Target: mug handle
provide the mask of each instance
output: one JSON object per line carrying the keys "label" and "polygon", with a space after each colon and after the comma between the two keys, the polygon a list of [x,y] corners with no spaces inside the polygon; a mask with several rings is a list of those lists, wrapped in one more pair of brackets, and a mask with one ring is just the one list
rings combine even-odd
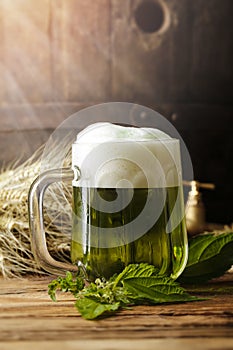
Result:
{"label": "mug handle", "polygon": [[67,263],[55,260],[50,254],[47,248],[46,238],[45,233],[43,215],[43,204],[44,194],[49,185],[55,182],[62,181],[62,180],[71,181],[73,178],[73,170],[69,168],[61,168],[59,169],[54,169],[46,171],[38,176],[34,181],[31,186],[29,192],[28,201],[29,223],[30,230],[31,234],[31,245],[32,251],[36,261],[39,263],[42,268],[51,273],[57,275],[65,275],[65,271],[78,272],[78,266],[71,263]]}

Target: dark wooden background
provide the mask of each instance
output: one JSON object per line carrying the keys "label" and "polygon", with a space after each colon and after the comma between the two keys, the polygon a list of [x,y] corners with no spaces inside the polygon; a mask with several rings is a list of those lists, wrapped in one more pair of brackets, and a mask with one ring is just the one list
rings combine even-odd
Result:
{"label": "dark wooden background", "polygon": [[200,181],[216,183],[216,190],[212,192],[204,192],[208,221],[228,224],[233,221],[233,188],[232,183],[233,165],[233,26],[232,22],[233,0],[47,0],[0,0],[0,164],[7,164],[15,159],[27,157],[41,144],[46,141],[52,130],[71,114],[86,106],[109,101],[124,101],[142,104],[157,110],[172,122],[181,134],[189,150],[193,163],[195,178]]}

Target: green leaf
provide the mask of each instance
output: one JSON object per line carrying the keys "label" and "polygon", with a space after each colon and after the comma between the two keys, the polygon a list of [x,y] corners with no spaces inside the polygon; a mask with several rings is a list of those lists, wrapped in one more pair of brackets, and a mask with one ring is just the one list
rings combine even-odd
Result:
{"label": "green leaf", "polygon": [[124,269],[121,274],[114,276],[108,281],[99,278],[88,285],[84,286],[84,280],[77,274],[75,278],[69,271],[64,279],[59,277],[49,284],[49,294],[53,300],[56,300],[56,290],[59,289],[65,292],[69,291],[75,296],[76,300],[75,306],[83,317],[90,320],[103,316],[108,316],[115,312],[120,308],[126,308],[129,306],[141,304],[152,304],[178,302],[183,302],[197,300],[201,300],[191,296],[170,277],[162,276],[158,274],[158,269],[148,264],[143,263],[139,264],[131,264]]}
{"label": "green leaf", "polygon": [[180,275],[179,281],[183,283],[189,283],[193,284],[198,283],[202,283],[214,278],[218,277],[224,274],[233,264],[233,232],[227,232],[223,233],[211,233],[199,235],[189,240],[189,255],[187,264],[185,269],[181,276]]}
{"label": "green leaf", "polygon": [[115,281],[115,285],[117,285],[121,282],[128,278],[137,277],[149,277],[158,273],[158,269],[154,266],[146,263],[142,263],[140,264],[131,264],[125,267],[125,268],[120,274],[116,276]]}
{"label": "green leaf", "polygon": [[104,304],[90,298],[86,297],[80,299],[78,299],[75,304],[76,307],[80,313],[82,317],[86,319],[91,320],[118,310],[120,306],[120,305],[119,301],[113,304]]}
{"label": "green leaf", "polygon": [[138,278],[129,278],[123,281],[124,287],[131,293],[131,297],[135,302],[138,301],[139,303],[148,302],[155,304],[162,303],[193,301],[198,299],[190,295],[172,279],[168,277],[153,276],[149,278],[144,277]]}
{"label": "green leaf", "polygon": [[68,271],[66,274],[66,277],[59,277],[51,282],[48,286],[48,293],[50,297],[53,301],[56,301],[56,291],[59,290],[63,292],[70,292],[75,296],[79,291],[83,289],[85,283],[83,278],[77,275],[73,276],[71,272]]}
{"label": "green leaf", "polygon": [[50,284],[49,282],[48,289],[48,294],[53,301],[55,302],[56,300],[56,290],[59,289],[60,286],[58,281],[57,280],[53,280]]}

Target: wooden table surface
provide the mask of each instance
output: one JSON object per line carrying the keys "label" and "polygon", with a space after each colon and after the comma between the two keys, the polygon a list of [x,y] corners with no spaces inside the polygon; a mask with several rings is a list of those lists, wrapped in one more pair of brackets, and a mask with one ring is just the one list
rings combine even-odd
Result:
{"label": "wooden table surface", "polygon": [[211,349],[226,350],[233,349],[233,274],[228,273],[222,278],[207,285],[195,287],[194,294],[208,297],[205,301],[188,303],[152,306],[140,306],[125,310],[110,318],[92,321],[85,320],[81,318],[74,306],[74,298],[69,294],[60,294],[57,303],[50,301],[47,292],[47,285],[54,277],[29,277],[21,280],[17,279],[4,280],[0,279],[0,350],[16,349],[20,350],[80,349],[84,350],[89,349],[99,350],[130,349],[139,350],[154,349],[189,349]]}

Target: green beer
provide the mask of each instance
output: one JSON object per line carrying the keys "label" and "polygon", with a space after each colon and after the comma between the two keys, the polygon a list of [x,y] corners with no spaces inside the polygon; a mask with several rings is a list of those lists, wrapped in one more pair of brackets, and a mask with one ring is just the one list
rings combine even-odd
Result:
{"label": "green beer", "polygon": [[[121,272],[128,264],[147,263],[156,266],[160,274],[169,276],[175,279],[181,274],[185,267],[188,255],[188,249],[186,227],[184,219],[184,203],[182,181],[182,171],[179,139],[173,138],[160,129],[148,127],[137,127],[114,124],[107,122],[98,122],[89,125],[78,133],[76,139],[72,145],[72,170],[65,168],[44,172],[33,184],[30,190],[29,201],[29,216],[32,235],[32,247],[42,267],[49,272],[57,274],[61,271],[73,271],[86,270],[86,277],[90,280],[100,277],[108,278],[115,274]],[[52,258],[46,248],[46,239],[43,224],[43,202],[44,192],[48,186],[54,182],[62,180],[72,180],[73,189],[71,255],[72,264],[63,263]],[[106,118],[110,112],[111,120],[116,120],[124,118],[130,120],[147,115],[148,110],[137,110],[123,103],[123,108],[118,109],[122,104],[107,105],[103,109],[104,115],[99,114],[102,109],[97,108],[97,120]],[[88,109],[87,117],[95,120],[92,109]]]}
{"label": "green beer", "polygon": [[[73,187],[73,218],[71,252],[71,259],[73,263],[82,262],[90,279],[100,276],[108,278],[115,273],[119,273],[127,264],[144,262],[155,265],[161,274],[170,275],[176,279],[186,262],[187,254],[187,248],[185,223],[181,216],[184,210],[183,203],[179,199],[178,192],[179,186],[160,188],[117,188]],[[105,207],[101,208],[101,199],[110,204],[117,200],[122,202],[121,210],[106,212]],[[135,232],[138,228],[136,220],[146,206],[146,213],[143,217],[142,231],[135,236]],[[177,225],[173,225],[170,218],[178,216]],[[161,206],[161,210],[156,210],[156,205]],[[152,223],[147,227],[147,220]]]}
{"label": "green beer", "polygon": [[72,147],[72,167],[74,171],[73,190],[73,215],[72,230],[71,259],[74,264],[83,264],[90,279],[103,276],[107,278],[123,270],[126,265],[133,263],[147,263],[152,264],[158,268],[160,274],[177,278],[184,268],[187,260],[187,238],[184,217],[184,208],[182,186],[182,176],[179,140],[173,138],[158,129],[126,127],[104,122],[90,125],[80,133]]}

